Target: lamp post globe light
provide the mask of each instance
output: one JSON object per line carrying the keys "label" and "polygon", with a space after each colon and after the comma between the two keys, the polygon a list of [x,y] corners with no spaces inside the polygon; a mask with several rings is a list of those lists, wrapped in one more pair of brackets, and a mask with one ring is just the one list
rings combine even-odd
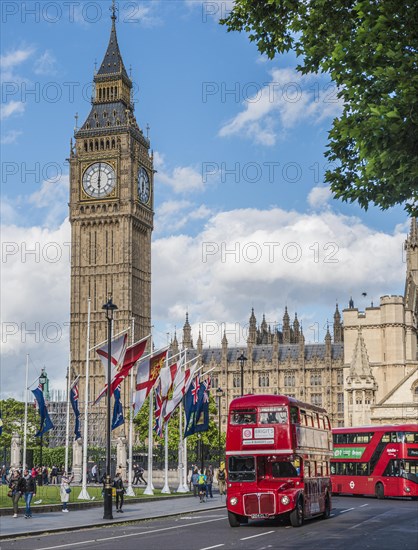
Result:
{"label": "lamp post globe light", "polygon": [[244,394],[244,365],[247,360],[247,359],[242,351],[240,356],[236,359],[240,362],[241,374],[241,396],[245,395]]}
{"label": "lamp post globe light", "polygon": [[222,389],[223,388],[218,387],[216,391],[216,393],[218,400],[218,446],[219,466],[220,468],[221,460],[221,398],[223,397],[224,393]]}
{"label": "lamp post globe light", "polygon": [[112,355],[111,351],[112,343],[112,331],[113,313],[118,307],[114,304],[113,304],[111,295],[110,295],[107,303],[101,307],[106,311],[106,317],[108,324],[108,354],[107,377],[107,401],[106,424],[106,472],[104,492],[104,514],[103,519],[113,519],[112,510],[112,495],[111,472],[111,394],[110,390],[111,382],[111,361]]}
{"label": "lamp post globe light", "polygon": [[[40,474],[38,484],[41,485],[43,484],[42,476],[43,464],[42,449],[43,451],[43,436],[41,433],[40,438],[40,465],[39,463],[40,469]],[[45,367],[43,367],[41,371],[41,373],[39,377],[39,385],[42,391],[43,392],[48,379],[47,377],[47,373],[45,371]]]}

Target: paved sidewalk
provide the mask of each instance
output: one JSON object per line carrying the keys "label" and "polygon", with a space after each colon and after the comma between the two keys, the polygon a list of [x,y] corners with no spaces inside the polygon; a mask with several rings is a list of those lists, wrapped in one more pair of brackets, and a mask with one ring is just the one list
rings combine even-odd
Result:
{"label": "paved sidewalk", "polygon": [[209,499],[206,503],[200,503],[198,498],[194,496],[177,498],[173,497],[161,500],[145,500],[134,503],[125,502],[123,514],[117,513],[113,506],[113,520],[103,520],[103,504],[90,508],[75,510],[70,509],[69,513],[62,513],[61,510],[50,512],[37,511],[36,506],[32,506],[33,517],[29,519],[24,518],[24,509],[20,508],[19,517],[5,516],[0,517],[0,539],[11,538],[48,532],[74,530],[81,528],[113,524],[172,516],[184,513],[221,508],[225,508],[225,498],[216,494],[213,499]]}

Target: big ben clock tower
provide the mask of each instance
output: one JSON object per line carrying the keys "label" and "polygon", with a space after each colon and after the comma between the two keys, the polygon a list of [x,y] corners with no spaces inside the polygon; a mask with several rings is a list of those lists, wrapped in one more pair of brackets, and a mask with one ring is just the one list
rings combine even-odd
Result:
{"label": "big ben clock tower", "polygon": [[[72,235],[71,242],[71,307],[70,340],[72,374],[80,374],[80,401],[85,401],[86,344],[88,299],[91,298],[90,346],[106,341],[106,319],[102,306],[111,294],[118,307],[114,325],[114,333],[127,328],[135,318],[135,341],[151,332],[151,235],[153,227],[153,160],[148,139],[143,133],[137,123],[131,98],[132,82],[126,71],[117,42],[115,6],[113,4],[109,44],[102,63],[94,78],[94,93],[91,110],[82,127],[75,130],[75,145],[70,148],[70,219]],[[105,374],[101,363],[91,354],[88,401],[93,401],[105,384]],[[101,430],[91,427],[88,444],[100,444],[102,439]],[[100,415],[99,404],[92,408],[92,417]]]}

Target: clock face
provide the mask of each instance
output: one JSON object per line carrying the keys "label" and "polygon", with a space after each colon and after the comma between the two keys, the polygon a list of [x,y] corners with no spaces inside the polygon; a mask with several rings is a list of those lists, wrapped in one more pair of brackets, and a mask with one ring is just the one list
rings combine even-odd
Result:
{"label": "clock face", "polygon": [[96,162],[88,167],[83,176],[83,189],[88,195],[94,198],[102,198],[108,196],[114,189],[116,185],[116,177],[114,169],[108,163],[102,162]]}
{"label": "clock face", "polygon": [[148,174],[146,170],[142,167],[140,167],[138,173],[138,193],[139,199],[142,203],[147,204],[150,198],[150,183]]}

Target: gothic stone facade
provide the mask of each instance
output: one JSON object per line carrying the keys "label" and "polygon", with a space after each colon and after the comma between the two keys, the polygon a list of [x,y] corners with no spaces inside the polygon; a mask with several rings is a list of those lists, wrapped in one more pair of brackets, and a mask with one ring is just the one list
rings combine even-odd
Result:
{"label": "gothic stone facade", "polygon": [[[247,359],[244,364],[244,393],[261,393],[284,394],[324,407],[329,411],[333,425],[344,425],[344,406],[343,363],[344,356],[342,327],[340,313],[337,305],[334,317],[333,341],[328,329],[324,343],[305,344],[305,339],[296,315],[294,321],[290,323],[287,307],[284,313],[282,330],[268,328],[264,318],[259,328],[253,310],[249,322],[249,336],[245,348],[230,347],[225,334],[220,348],[204,349],[200,333],[194,349],[191,334],[191,328],[187,314],[183,332],[182,348],[189,348],[188,358],[201,353],[201,363],[205,366],[204,371],[211,369],[213,388],[221,387],[224,393],[221,403],[221,419],[223,429],[225,431],[228,405],[231,400],[241,395],[241,364],[239,358],[243,352]],[[176,336],[172,343],[173,352],[177,352],[178,344]]]}

